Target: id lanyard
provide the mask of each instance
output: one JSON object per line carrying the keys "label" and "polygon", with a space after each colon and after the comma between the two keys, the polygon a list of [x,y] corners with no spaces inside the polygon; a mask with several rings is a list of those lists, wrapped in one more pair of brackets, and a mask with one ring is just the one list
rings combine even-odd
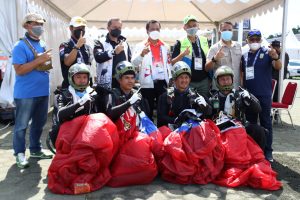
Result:
{"label": "id lanyard", "polygon": [[[81,62],[85,63],[84,60],[83,56],[80,49],[79,48],[78,52],[80,56],[81,60]],[[76,44],[72,38],[71,39],[71,40],[74,45],[75,47],[76,45]],[[77,58],[77,63],[79,63],[78,60]]]}
{"label": "id lanyard", "polygon": [[[164,63],[162,53],[162,49],[160,45],[160,62],[163,64]],[[152,53],[152,63],[153,65],[157,63],[154,61],[156,61]]]}
{"label": "id lanyard", "polygon": [[[261,50],[260,48],[257,52],[252,65],[254,67],[255,64],[257,60],[259,54]],[[245,62],[245,66],[247,69],[248,65],[248,57],[249,53],[247,53],[244,58]]]}
{"label": "id lanyard", "polygon": [[[199,40],[200,40],[197,36],[196,39],[196,43],[199,53],[199,58],[202,58],[201,49]],[[197,57],[192,47],[192,53],[194,58],[198,58]],[[192,41],[191,44],[192,46]]]}

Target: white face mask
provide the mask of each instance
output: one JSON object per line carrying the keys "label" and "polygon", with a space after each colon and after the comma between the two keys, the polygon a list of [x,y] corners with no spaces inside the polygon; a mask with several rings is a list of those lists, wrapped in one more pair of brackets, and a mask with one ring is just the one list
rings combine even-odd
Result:
{"label": "white face mask", "polygon": [[149,37],[153,40],[158,40],[160,37],[160,32],[158,31],[153,31],[149,33]]}
{"label": "white face mask", "polygon": [[247,44],[249,45],[250,49],[255,51],[259,49],[261,47],[261,43],[249,43],[251,44]]}

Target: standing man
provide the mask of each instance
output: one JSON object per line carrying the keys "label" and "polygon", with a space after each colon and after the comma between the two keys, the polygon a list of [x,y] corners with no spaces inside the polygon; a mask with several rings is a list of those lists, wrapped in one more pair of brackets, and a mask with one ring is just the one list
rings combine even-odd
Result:
{"label": "standing man", "polygon": [[[242,54],[241,45],[235,41],[232,41],[233,31],[233,26],[231,22],[224,22],[220,24],[220,41],[212,46],[209,50],[205,67],[206,71],[214,70],[214,71],[220,67],[221,66],[227,66],[231,67],[235,75],[233,80],[234,88],[237,89],[240,85],[240,66]],[[216,84],[214,80],[213,83],[213,89],[216,89]]]}
{"label": "standing man", "polygon": [[272,150],[272,139],[273,141],[272,132],[271,112],[272,80],[272,67],[276,70],[280,70],[282,66],[280,59],[276,51],[272,48],[269,50],[261,46],[262,39],[261,38],[261,32],[258,30],[252,30],[248,32],[247,38],[247,42],[250,48],[249,52],[245,53],[242,57],[242,71],[243,83],[244,87],[258,99],[261,105],[262,111],[258,114],[250,113],[246,111],[246,119],[251,123],[257,123],[258,115],[260,120],[260,125],[267,129],[269,132],[266,137],[265,158],[271,162],[273,162]]}
{"label": "standing man", "polygon": [[[69,84],[68,79],[68,71],[70,67],[71,66],[76,63],[85,63],[90,69],[92,58],[93,60],[92,50],[90,46],[86,44],[86,40],[83,36],[85,35],[85,29],[87,25],[87,24],[86,20],[81,17],[77,16],[72,18],[70,22],[69,29],[71,33],[71,37],[69,41],[62,43],[59,48],[60,54],[60,59],[62,75],[63,77],[62,88],[68,88]],[[90,76],[90,80],[91,82],[92,78]],[[90,84],[93,85],[92,84],[90,81]]]}
{"label": "standing man", "polygon": [[30,135],[29,138],[30,143],[29,148],[31,157],[43,159],[52,158],[52,156],[46,155],[41,151],[42,148],[40,138],[45,124],[47,120],[49,91],[50,91],[49,82],[49,72],[47,71],[45,66],[50,65],[51,61],[51,50],[47,50],[44,42],[39,39],[44,31],[43,25],[46,22],[40,14],[30,13],[25,16],[22,26],[26,30],[25,37],[23,38],[15,44],[12,54],[13,60],[12,62],[16,72],[16,81],[14,87],[14,99],[16,106],[15,126],[14,127],[13,142],[14,154],[16,157],[16,163],[19,168],[25,168],[29,166],[29,164],[26,158],[25,153],[26,148],[25,139],[26,130],[31,119]]}
{"label": "standing man", "polygon": [[210,81],[208,72],[205,70],[206,56],[209,49],[207,38],[200,36],[195,35],[199,29],[199,25],[195,16],[189,15],[183,19],[184,26],[183,27],[187,34],[187,36],[176,42],[172,56],[172,65],[181,60],[185,62],[190,66],[192,74],[190,86],[198,92],[203,95],[208,96]]}
{"label": "standing man", "polygon": [[106,36],[99,41],[96,39],[94,49],[93,51],[95,59],[97,63],[97,85],[104,88],[109,89],[119,87],[119,83],[115,77],[116,71],[116,66],[119,62],[124,61],[131,61],[131,52],[128,43],[126,42],[126,38],[121,35],[122,22],[119,18],[113,18],[109,20],[107,25],[108,33]]}
{"label": "standing man", "polygon": [[160,32],[161,26],[159,21],[153,20],[149,20],[146,25],[146,30],[148,35],[148,39],[138,44],[137,45],[133,55],[133,59],[132,63],[138,67],[139,75],[139,79],[141,86],[141,92],[143,97],[148,101],[150,108],[150,113],[149,118],[152,119],[155,101],[158,102],[159,96],[165,92],[168,84],[171,77],[171,66],[169,56],[169,48],[164,42],[160,40]]}
{"label": "standing man", "polygon": [[[275,90],[274,97],[273,95],[273,100],[274,102],[278,102],[278,90],[279,72],[281,71],[275,70],[273,67],[272,69],[272,78],[276,80],[277,80],[277,84]],[[272,41],[271,45],[276,51],[279,57],[281,56],[281,46],[280,41],[276,40],[275,40],[273,41]],[[283,79],[285,79],[287,74],[287,69],[289,62],[289,56],[286,52],[285,54],[285,58],[284,69],[284,75]]]}

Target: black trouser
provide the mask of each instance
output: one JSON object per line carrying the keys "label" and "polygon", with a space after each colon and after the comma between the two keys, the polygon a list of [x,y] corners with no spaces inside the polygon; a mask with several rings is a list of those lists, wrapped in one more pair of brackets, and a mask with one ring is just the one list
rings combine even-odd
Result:
{"label": "black trouser", "polygon": [[245,126],[247,134],[251,136],[254,140],[260,147],[263,151],[264,151],[266,143],[266,136],[267,130],[261,126],[260,126],[257,124],[252,124],[250,123]]}
{"label": "black trouser", "polygon": [[154,82],[154,88],[143,88],[141,89],[141,93],[143,97],[143,98],[147,99],[150,109],[150,116],[148,116],[153,122],[153,111],[155,108],[155,100],[156,102],[156,107],[157,105],[159,96],[165,92],[166,92],[167,84],[165,80],[158,80]]}

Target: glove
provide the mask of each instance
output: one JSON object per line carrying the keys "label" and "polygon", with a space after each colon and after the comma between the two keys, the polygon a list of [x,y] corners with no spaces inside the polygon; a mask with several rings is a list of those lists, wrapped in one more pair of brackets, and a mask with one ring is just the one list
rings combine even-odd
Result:
{"label": "glove", "polygon": [[136,103],[137,101],[141,100],[141,95],[138,93],[134,93],[129,100],[130,104],[132,105]]}
{"label": "glove", "polygon": [[240,93],[243,99],[244,98],[245,99],[246,98],[250,99],[250,95],[248,91],[246,90],[244,90]]}
{"label": "glove", "polygon": [[205,100],[203,96],[200,96],[198,97],[193,101],[200,106],[202,105],[202,106],[206,107],[207,106],[207,102]]}
{"label": "glove", "polygon": [[85,104],[86,102],[91,101],[91,97],[89,93],[87,93],[81,98],[80,99],[78,102],[80,105],[81,106]]}

